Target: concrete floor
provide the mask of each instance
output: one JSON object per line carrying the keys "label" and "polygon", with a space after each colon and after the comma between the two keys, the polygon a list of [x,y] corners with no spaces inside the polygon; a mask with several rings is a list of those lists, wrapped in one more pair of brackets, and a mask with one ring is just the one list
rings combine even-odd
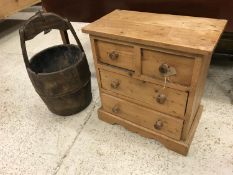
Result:
{"label": "concrete floor", "polygon": [[[81,23],[72,23],[84,47],[90,66],[92,74],[92,84],[93,100],[89,107],[78,114],[67,117],[56,116],[49,111],[34,90],[26,72],[21,53],[18,32],[18,28],[21,23],[13,21],[0,22],[0,134],[0,174],[20,174],[25,175],[29,174],[48,175],[52,174],[71,175],[85,175],[89,174],[98,175],[120,174],[125,175],[129,174],[168,175],[178,174],[187,175],[228,175],[233,174],[233,100],[232,92],[233,88],[233,63],[211,65],[209,71],[208,78],[202,103],[204,106],[204,111],[192,143],[188,156],[185,157],[167,149],[158,142],[153,140],[144,138],[136,134],[130,132],[120,126],[107,124],[97,119],[97,109],[100,105],[98,90],[88,35],[81,33],[80,28],[87,24]],[[45,48],[55,44],[61,43],[59,32],[53,31],[46,35],[40,35],[33,40],[28,42],[27,47],[30,56]]]}

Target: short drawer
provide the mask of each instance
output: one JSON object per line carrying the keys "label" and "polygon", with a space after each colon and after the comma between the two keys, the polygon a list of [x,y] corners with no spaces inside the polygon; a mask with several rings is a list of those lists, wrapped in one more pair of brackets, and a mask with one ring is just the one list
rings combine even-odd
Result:
{"label": "short drawer", "polygon": [[164,88],[162,86],[147,82],[139,80],[122,75],[101,69],[100,71],[101,83],[102,88],[110,91],[127,97],[135,100],[145,106],[147,106],[161,112],[169,114],[174,116],[183,117],[185,112],[186,105],[188,94],[185,92],[169,88],[162,89]]}
{"label": "short drawer", "polygon": [[163,80],[165,75],[170,69],[172,73],[175,69],[176,74],[169,77],[169,81],[174,83],[178,83],[184,85],[190,85],[191,83],[192,76],[194,64],[194,58],[176,55],[162,52],[158,51],[150,50],[146,49],[142,49],[142,62],[141,60],[142,68],[142,74],[150,77]]}
{"label": "short drawer", "polygon": [[131,46],[120,44],[104,41],[100,40],[96,40],[95,42],[96,48],[96,52],[98,61],[114,66],[122,68],[129,70],[133,70],[135,69],[135,65],[133,55],[133,47]]}
{"label": "short drawer", "polygon": [[183,120],[171,117],[167,115],[151,110],[146,108],[127,101],[122,99],[105,94],[101,94],[102,102],[102,106],[103,110],[110,113],[132,122],[136,124],[149,129],[153,131],[158,132],[165,135],[178,140],[180,139],[183,124]]}

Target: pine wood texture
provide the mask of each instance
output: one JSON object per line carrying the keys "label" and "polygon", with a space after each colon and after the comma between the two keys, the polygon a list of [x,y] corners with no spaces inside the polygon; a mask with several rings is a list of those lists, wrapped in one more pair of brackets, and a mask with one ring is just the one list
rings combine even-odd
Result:
{"label": "pine wood texture", "polygon": [[[187,99],[188,94],[184,92],[175,90],[176,89],[166,88],[164,90],[162,86],[160,86],[144,81],[134,79],[104,70],[100,70],[101,83],[101,87],[106,90],[117,93],[135,100],[139,102],[137,103],[143,104],[156,110],[165,113],[182,118],[184,115]],[[159,94],[164,94],[166,97],[165,103],[161,104],[156,101],[156,99]],[[119,83],[117,87],[112,87],[112,83],[114,83],[115,82]]]}
{"label": "pine wood texture", "polygon": [[[164,48],[168,48],[187,52],[204,54],[208,54],[212,52],[216,45],[222,31],[225,27],[226,23],[226,20],[221,20],[206,18],[202,18],[186,16],[182,16],[150,13],[129,11],[123,10],[116,10],[111,13],[103,17],[87,26],[83,28],[83,32],[91,34],[100,36],[109,37],[113,39],[120,39],[124,41],[130,41],[153,46],[158,46]],[[190,31],[192,33],[190,36]]]}
{"label": "pine wood texture", "polygon": [[3,19],[10,15],[12,15],[12,14],[25,8],[35,4],[41,1],[39,0],[0,0],[0,19]]}
{"label": "pine wood texture", "polygon": [[126,128],[131,131],[141,135],[142,136],[149,138],[155,139],[161,142],[166,147],[169,149],[174,151],[185,156],[187,155],[193,138],[201,116],[203,110],[203,106],[199,106],[198,111],[193,122],[188,136],[186,140],[184,141],[178,141],[162,134],[158,133],[159,132],[154,132],[151,130],[141,126],[117,116],[112,114],[105,111],[101,108],[98,111],[98,115],[99,119],[100,119],[111,124],[118,124],[125,127]]}
{"label": "pine wood texture", "polygon": [[[133,51],[133,47],[131,46],[113,43],[99,40],[99,41],[96,42],[96,47],[97,55],[99,59],[99,61],[112,65],[130,70],[134,70],[134,64]],[[116,54],[117,58],[111,58],[111,54]]]}
{"label": "pine wood texture", "polygon": [[165,78],[160,74],[159,70],[159,66],[164,63],[168,64],[170,66],[175,67],[176,71],[176,76],[172,76],[168,78],[170,82],[178,83],[184,85],[190,85],[193,71],[194,63],[195,59],[191,57],[187,57],[178,55],[171,54],[162,52],[149,50],[147,49],[143,49],[142,52],[142,75],[144,75],[163,80]]}
{"label": "pine wood texture", "polygon": [[[172,138],[179,140],[180,138],[183,124],[183,120],[172,117],[143,107],[119,98],[109,95],[103,93],[101,96],[103,108],[102,109],[107,112],[120,117],[128,121],[130,121],[136,124],[144,127],[156,132],[164,134]],[[161,129],[154,126],[158,121],[161,121],[163,126]]]}
{"label": "pine wood texture", "polygon": [[102,104],[102,106],[99,110],[99,118],[102,120],[112,124],[119,124],[130,130],[146,137],[157,139],[167,147],[181,154],[186,155],[188,151],[202,112],[201,99],[204,89],[205,82],[212,53],[218,40],[222,33],[226,24],[226,20],[222,20],[203,18],[137,12],[121,10],[116,10],[93,23],[90,24],[83,28],[83,32],[89,33],[91,42],[95,66]]}

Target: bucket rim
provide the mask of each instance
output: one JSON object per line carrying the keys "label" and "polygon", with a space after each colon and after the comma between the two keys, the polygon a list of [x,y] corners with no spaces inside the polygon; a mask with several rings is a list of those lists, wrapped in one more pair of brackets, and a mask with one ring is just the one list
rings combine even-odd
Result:
{"label": "bucket rim", "polygon": [[[29,62],[31,63],[31,60],[37,56],[38,55],[44,52],[57,47],[68,47],[72,46],[73,48],[73,46],[80,50],[81,54],[82,54],[81,57],[81,58],[85,57],[85,52],[80,49],[77,45],[73,44],[58,44],[60,45],[56,45],[52,46],[40,51],[31,57],[31,58]],[[79,62],[78,60],[77,62],[65,68],[60,70],[47,73],[36,73],[36,72],[32,70],[30,66],[26,68],[28,69],[27,70],[34,74],[42,76],[45,76],[54,74],[59,73],[65,71],[66,71],[75,67],[76,67]]]}

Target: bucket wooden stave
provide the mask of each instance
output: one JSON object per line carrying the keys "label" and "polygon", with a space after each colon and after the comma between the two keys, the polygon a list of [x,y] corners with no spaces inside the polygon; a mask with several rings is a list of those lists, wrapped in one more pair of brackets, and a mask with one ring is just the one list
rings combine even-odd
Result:
{"label": "bucket wooden stave", "polygon": [[[91,100],[92,101],[90,72],[87,60],[83,48],[72,26],[68,20],[64,19],[57,15],[50,13],[39,12],[27,21],[20,29],[20,37],[23,56],[27,71],[31,81],[35,89],[47,106],[51,112],[56,113],[54,114],[65,116],[74,114],[80,111],[90,104]],[[29,62],[26,49],[25,41],[32,39],[38,34],[43,31],[48,31],[52,29],[58,29],[64,31],[70,30],[74,37],[78,45],[69,44],[57,45],[43,50],[32,57]]]}

